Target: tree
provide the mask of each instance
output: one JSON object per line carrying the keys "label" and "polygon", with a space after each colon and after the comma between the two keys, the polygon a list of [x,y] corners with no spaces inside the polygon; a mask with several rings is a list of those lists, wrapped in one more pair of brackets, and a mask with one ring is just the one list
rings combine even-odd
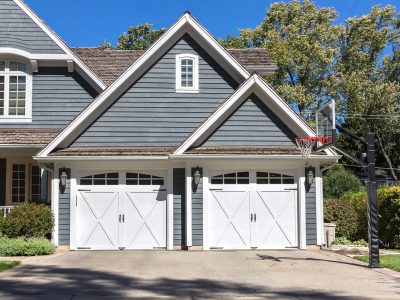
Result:
{"label": "tree", "polygon": [[[383,62],[379,59],[390,44],[394,47],[398,38],[399,30],[394,7],[390,6],[382,7],[374,6],[369,14],[361,17],[351,18],[346,21],[346,27],[341,36],[341,49],[337,61],[333,83],[331,87],[332,94],[342,105],[343,124],[346,128],[363,137],[370,131],[375,132],[376,136],[379,157],[390,169],[393,177],[397,179],[394,162],[399,162],[399,156],[398,145],[396,140],[400,132],[399,116],[400,110],[400,84],[398,76],[398,55],[397,51],[384,57]],[[354,143],[342,136],[340,140],[346,147],[356,149]]]}
{"label": "tree", "polygon": [[281,2],[272,4],[267,11],[264,21],[253,30],[249,29],[240,30],[239,37],[228,36],[226,40],[221,42],[225,46],[242,48],[251,47],[265,47],[279,68],[270,81],[277,92],[288,102],[297,109],[300,114],[310,120],[311,112],[320,107],[327,99],[327,92],[328,80],[334,69],[334,59],[339,49],[338,39],[343,27],[333,24],[337,16],[337,12],[330,8],[319,8],[310,0],[299,1],[293,0],[287,3]]}
{"label": "tree", "polygon": [[363,185],[357,177],[348,171],[342,166],[338,165],[329,170],[327,174],[324,177],[324,197],[327,198],[341,199],[346,193],[363,191],[364,189]]}
{"label": "tree", "polygon": [[[154,29],[152,24],[145,23],[130,27],[129,27],[127,32],[122,33],[118,38],[118,41],[115,49],[120,50],[145,50],[159,38],[166,30],[165,28],[158,29]],[[113,49],[112,43],[105,42],[100,46],[105,49]]]}

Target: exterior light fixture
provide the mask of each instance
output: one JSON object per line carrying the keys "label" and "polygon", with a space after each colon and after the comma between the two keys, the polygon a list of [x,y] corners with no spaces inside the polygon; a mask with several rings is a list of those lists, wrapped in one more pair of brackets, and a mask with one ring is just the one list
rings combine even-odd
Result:
{"label": "exterior light fixture", "polygon": [[62,188],[65,188],[66,187],[67,179],[68,175],[67,177],[67,173],[66,171],[62,171],[60,177],[60,184]]}
{"label": "exterior light fixture", "polygon": [[196,169],[196,170],[193,175],[193,178],[195,186],[198,186],[199,182],[200,184],[201,174],[198,166]]}
{"label": "exterior light fixture", "polygon": [[315,178],[314,169],[312,167],[308,167],[307,169],[306,167],[306,182],[308,187],[311,187],[313,183]]}

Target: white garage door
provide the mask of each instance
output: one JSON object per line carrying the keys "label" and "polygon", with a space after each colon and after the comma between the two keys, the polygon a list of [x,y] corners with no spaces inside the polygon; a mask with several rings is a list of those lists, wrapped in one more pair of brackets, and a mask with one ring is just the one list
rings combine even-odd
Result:
{"label": "white garage door", "polygon": [[78,187],[77,202],[77,249],[157,249],[166,247],[166,194],[163,177],[151,174],[128,172],[116,172],[114,173],[105,173],[82,176]]}
{"label": "white garage door", "polygon": [[298,246],[297,222],[298,218],[297,201],[297,187],[294,176],[271,172],[244,171],[246,172],[233,172],[212,176],[211,179],[208,200],[208,232],[210,249],[247,249],[251,248],[272,249],[294,248]]}

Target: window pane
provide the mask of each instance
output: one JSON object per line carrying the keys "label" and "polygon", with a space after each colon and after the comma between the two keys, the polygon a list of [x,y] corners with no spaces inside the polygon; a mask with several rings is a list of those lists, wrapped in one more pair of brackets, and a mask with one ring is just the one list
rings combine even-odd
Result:
{"label": "window pane", "polygon": [[153,185],[164,185],[164,183],[163,179],[153,179],[152,184]]}
{"label": "window pane", "polygon": [[236,179],[235,178],[233,179],[229,178],[225,178],[224,180],[224,184],[236,184]]}
{"label": "window pane", "polygon": [[0,72],[3,71],[5,71],[5,61],[0,61]]}
{"label": "window pane", "polygon": [[26,177],[25,169],[25,165],[23,164],[13,164],[12,167],[12,201],[15,202],[21,202],[25,201],[25,175]]}
{"label": "window pane", "polygon": [[80,184],[83,185],[92,185],[92,180],[90,179],[83,179],[83,177],[80,181]]}
{"label": "window pane", "polygon": [[258,178],[257,180],[257,184],[268,184],[268,179],[266,178],[267,179]]}
{"label": "window pane", "polygon": [[237,175],[239,177],[249,177],[249,172],[238,172]]}
{"label": "window pane", "polygon": [[31,178],[31,201],[38,202],[41,200],[41,171],[40,167],[36,166],[32,166],[32,168],[31,173],[32,171]]}
{"label": "window pane", "polygon": [[238,179],[237,183],[240,184],[249,184],[249,179]]}
{"label": "window pane", "polygon": [[21,62],[11,61],[10,62],[10,71],[15,71],[26,72],[27,70],[27,65]]}
{"label": "window pane", "polygon": [[257,177],[268,177],[268,172],[257,172]]}
{"label": "window pane", "polygon": [[[0,76],[0,115],[4,115],[4,94],[5,84],[5,80],[4,76]],[[0,68],[1,70],[1,66],[0,64]],[[0,63],[1,65],[1,60]]]}
{"label": "window pane", "polygon": [[211,179],[211,183],[214,184],[223,184],[223,179],[221,178],[222,179],[214,177]]}

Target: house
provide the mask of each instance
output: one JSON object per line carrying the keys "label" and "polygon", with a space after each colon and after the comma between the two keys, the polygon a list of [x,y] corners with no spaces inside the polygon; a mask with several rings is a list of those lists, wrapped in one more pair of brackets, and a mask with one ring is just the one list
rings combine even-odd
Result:
{"label": "house", "polygon": [[276,66],[262,49],[225,50],[190,13],[186,13],[159,39],[146,51],[106,51],[96,48],[69,48],[22,0],[1,0],[0,5],[0,198],[3,206],[13,206],[28,200],[50,202],[55,217],[54,244],[72,249],[260,249],[305,248],[323,244],[322,189],[321,168],[337,160],[338,156],[330,149],[314,153],[305,161],[296,145],[295,137],[315,136],[314,130],[291,109],[262,78],[273,73]]}

